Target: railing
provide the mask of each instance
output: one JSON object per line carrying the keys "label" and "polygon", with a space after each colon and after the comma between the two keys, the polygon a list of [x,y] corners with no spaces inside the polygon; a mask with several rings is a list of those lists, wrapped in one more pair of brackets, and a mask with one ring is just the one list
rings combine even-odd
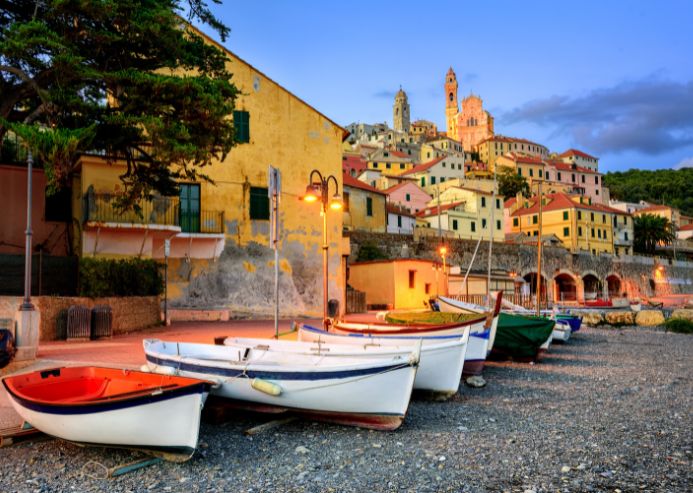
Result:
{"label": "railing", "polygon": [[[503,299],[517,305],[519,305],[527,309],[532,310],[536,308],[536,297],[533,295],[517,293],[511,293],[503,292]],[[453,299],[469,303],[473,303],[482,306],[486,306],[486,298],[485,294],[472,294],[468,295],[464,294],[448,296]],[[542,297],[542,305],[545,309],[549,304],[545,294]]]}
{"label": "railing", "polygon": [[161,197],[139,203],[140,212],[120,209],[117,204],[118,194],[102,194],[88,193],[85,197],[85,221],[120,223],[141,224],[153,224],[175,226],[179,226],[179,198]]}
{"label": "railing", "polygon": [[181,232],[192,233],[219,234],[224,232],[224,215],[223,211],[219,211],[202,210],[198,214],[181,212],[180,219]]}

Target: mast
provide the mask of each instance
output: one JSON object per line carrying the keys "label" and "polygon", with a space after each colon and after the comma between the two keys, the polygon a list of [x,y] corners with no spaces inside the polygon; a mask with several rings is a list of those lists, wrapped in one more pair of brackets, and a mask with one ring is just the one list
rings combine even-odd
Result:
{"label": "mast", "polygon": [[539,204],[538,225],[539,223],[538,232],[538,239],[537,248],[538,256],[536,284],[537,308],[537,316],[541,316],[541,281],[542,259],[542,217],[543,209],[542,186],[542,181],[538,180],[538,196]]}
{"label": "mast", "polygon": [[496,201],[497,167],[494,163],[494,176],[491,210],[491,222],[489,230],[489,249],[488,254],[487,277],[487,288],[486,292],[487,308],[490,312],[491,306],[491,298],[490,293],[492,256],[493,244],[493,230],[495,222],[494,216]]}

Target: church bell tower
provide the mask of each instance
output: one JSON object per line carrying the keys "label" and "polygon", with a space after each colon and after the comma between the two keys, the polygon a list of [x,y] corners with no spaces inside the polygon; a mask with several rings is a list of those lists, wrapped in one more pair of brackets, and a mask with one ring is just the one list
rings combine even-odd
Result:
{"label": "church bell tower", "polygon": [[456,120],[459,109],[457,97],[458,89],[458,85],[455,73],[451,66],[446,75],[445,83],[446,105],[446,129],[448,137],[458,140]]}
{"label": "church bell tower", "polygon": [[400,88],[395,97],[393,108],[393,127],[395,131],[409,132],[410,128],[410,108],[407,96],[400,86]]}

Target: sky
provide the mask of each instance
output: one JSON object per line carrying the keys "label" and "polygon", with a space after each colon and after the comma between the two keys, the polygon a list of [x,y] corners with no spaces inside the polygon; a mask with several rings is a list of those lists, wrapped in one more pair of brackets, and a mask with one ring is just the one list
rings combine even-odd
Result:
{"label": "sky", "polygon": [[527,1],[414,1],[354,0],[343,2],[323,0],[226,0],[211,8],[232,30],[223,45],[339,124],[387,122],[392,127],[392,103],[400,84],[408,94],[412,119],[434,120],[441,131],[445,129],[444,76],[451,65],[459,81],[459,100],[472,92],[483,99],[485,108],[495,117],[495,133],[534,140],[557,152],[575,147],[600,158],[600,172],[693,166],[693,0]]}

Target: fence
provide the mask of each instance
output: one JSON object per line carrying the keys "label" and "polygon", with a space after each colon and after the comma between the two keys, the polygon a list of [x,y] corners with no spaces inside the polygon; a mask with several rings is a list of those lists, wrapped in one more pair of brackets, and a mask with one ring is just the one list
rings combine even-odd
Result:
{"label": "fence", "polygon": [[347,289],[346,294],[346,308],[345,306],[346,313],[364,313],[367,311],[366,302],[366,292],[360,291],[353,289]]}
{"label": "fence", "polygon": [[[32,256],[32,273],[31,292],[32,296],[50,295],[73,296],[77,294],[78,274],[78,258],[74,256],[65,257],[61,256],[51,256],[38,253]],[[9,296],[22,296],[24,292],[24,255],[17,255],[1,254],[0,259],[0,295]]]}
{"label": "fence", "polygon": [[[521,306],[524,308],[532,310],[536,308],[536,297],[533,295],[518,293],[511,293],[503,292],[503,300],[508,301],[513,304]],[[463,294],[451,295],[449,297],[455,300],[486,306],[486,294],[471,294],[469,295]],[[542,297],[542,306],[545,308],[550,306],[545,294]]]}

